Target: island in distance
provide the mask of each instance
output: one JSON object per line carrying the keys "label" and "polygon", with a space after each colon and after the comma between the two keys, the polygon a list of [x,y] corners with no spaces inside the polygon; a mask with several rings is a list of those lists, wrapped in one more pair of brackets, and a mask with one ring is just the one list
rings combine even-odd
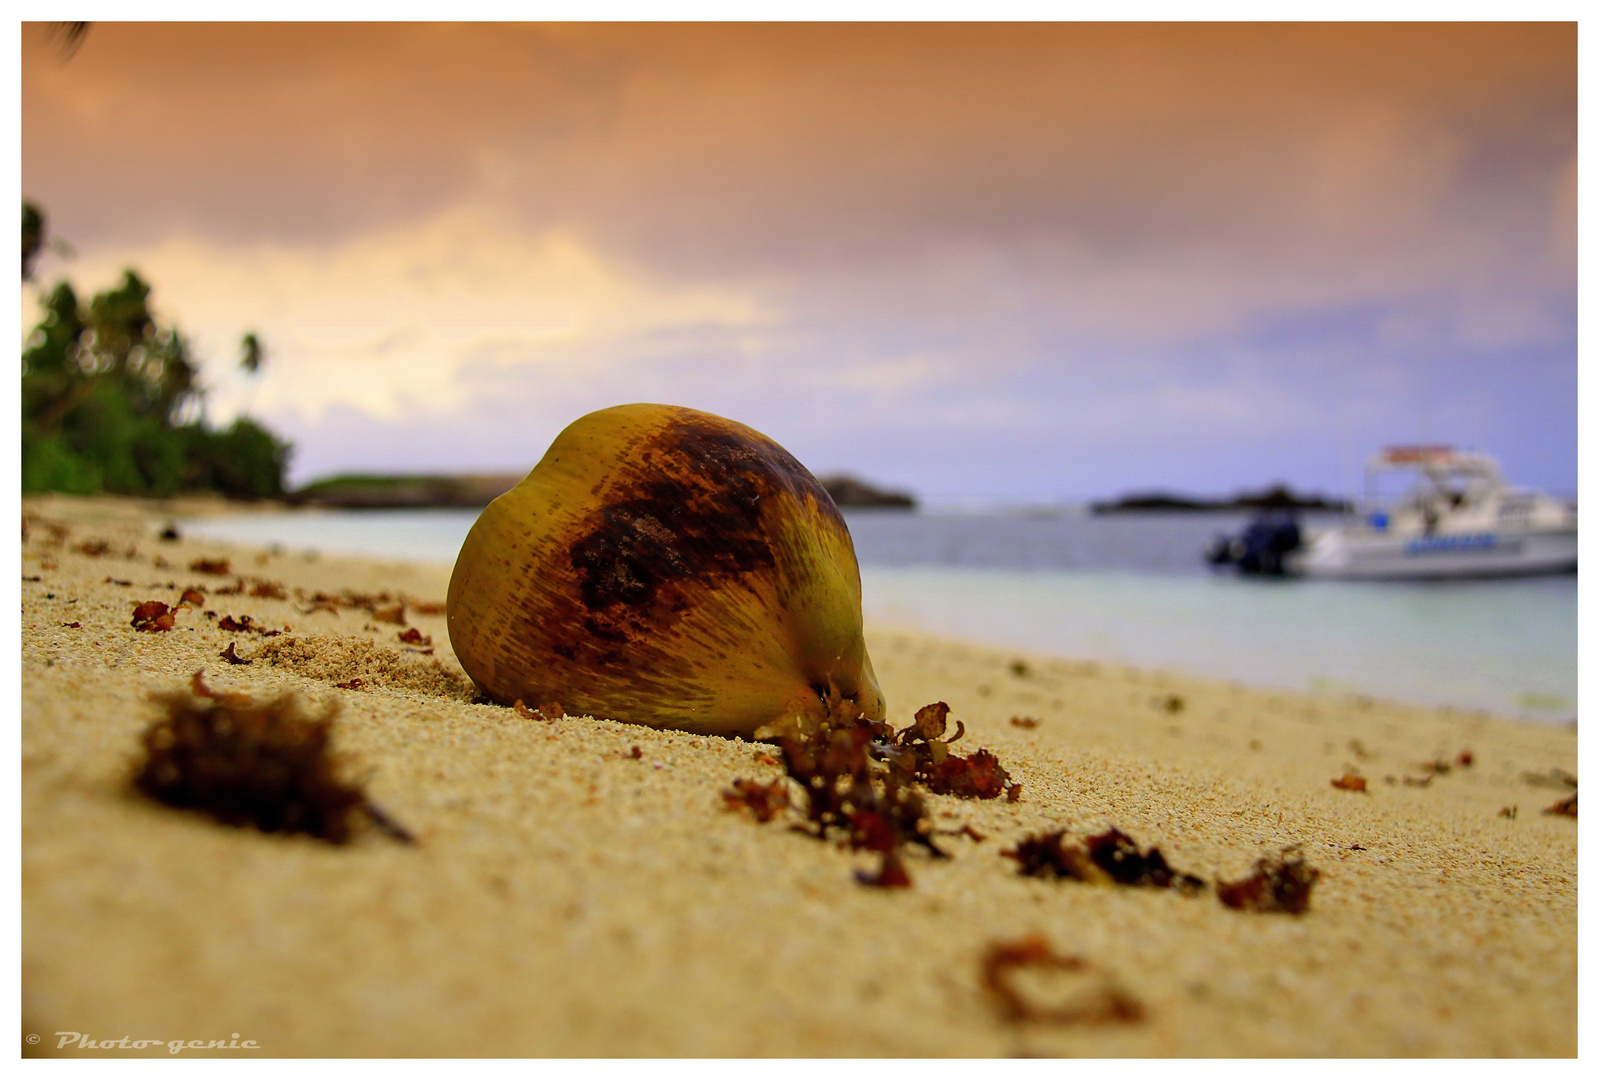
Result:
{"label": "island in distance", "polygon": [[[341,475],[311,483],[290,495],[288,501],[296,505],[346,509],[430,509],[482,507],[520,482],[526,473],[502,474],[414,475]],[[907,492],[880,489],[854,476],[839,474],[818,478],[839,507],[916,510],[917,500]]]}
{"label": "island in distance", "polygon": [[1111,501],[1091,502],[1090,509],[1093,514],[1148,512],[1252,511],[1275,509],[1343,512],[1349,510],[1349,502],[1339,499],[1329,499],[1318,493],[1296,494],[1285,484],[1278,483],[1256,492],[1242,491],[1226,499],[1206,499],[1161,492],[1132,493]]}

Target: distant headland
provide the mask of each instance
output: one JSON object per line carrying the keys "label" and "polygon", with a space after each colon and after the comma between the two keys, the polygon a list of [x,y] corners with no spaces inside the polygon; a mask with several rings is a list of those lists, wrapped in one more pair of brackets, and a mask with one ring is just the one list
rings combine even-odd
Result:
{"label": "distant headland", "polygon": [[348,509],[414,509],[483,507],[521,481],[526,473],[440,475],[395,474],[385,475],[344,474],[317,481],[289,494],[288,501],[296,505]]}
{"label": "distant headland", "polygon": [[880,489],[858,478],[845,474],[837,474],[818,478],[838,507],[845,508],[869,508],[915,510],[918,504],[914,496],[902,491]]}
{"label": "distant headland", "polygon": [[[288,501],[294,505],[346,509],[465,509],[482,507],[520,482],[526,473],[484,473],[447,475],[396,474],[386,475],[347,474],[316,481],[288,495]],[[847,473],[818,478],[839,507],[914,510],[918,502],[910,493],[881,489]]]}
{"label": "distant headland", "polygon": [[1208,499],[1163,492],[1132,493],[1111,501],[1090,502],[1090,511],[1094,514],[1106,514],[1136,512],[1186,512],[1253,511],[1272,509],[1343,512],[1349,509],[1349,502],[1339,499],[1329,499],[1318,493],[1296,494],[1283,484],[1276,484],[1256,492],[1243,491],[1225,499]]}

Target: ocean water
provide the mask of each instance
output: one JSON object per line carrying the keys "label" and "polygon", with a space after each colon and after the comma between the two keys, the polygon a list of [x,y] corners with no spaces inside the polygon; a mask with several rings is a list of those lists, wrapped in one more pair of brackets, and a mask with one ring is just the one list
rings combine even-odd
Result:
{"label": "ocean water", "polygon": [[[1096,517],[1071,509],[1033,509],[979,513],[907,513],[852,510],[847,515],[860,564],[866,618],[1036,653],[1167,670],[1291,690],[1359,694],[1425,705],[1446,705],[1529,719],[1568,721],[1577,713],[1577,576],[1434,583],[1373,583],[1244,579],[1206,567],[1201,553],[1216,534],[1241,529],[1245,514],[1148,514]],[[449,564],[476,517],[476,511],[316,511],[252,514],[184,522],[187,534],[246,543]],[[1330,522],[1308,517],[1308,528]]]}

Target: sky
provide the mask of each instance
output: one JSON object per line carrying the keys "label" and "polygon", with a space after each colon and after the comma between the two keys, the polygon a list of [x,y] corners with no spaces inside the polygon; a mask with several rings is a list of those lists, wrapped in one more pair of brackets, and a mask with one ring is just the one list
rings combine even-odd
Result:
{"label": "sky", "polygon": [[[21,31],[21,185],[72,251],[46,254],[37,277],[98,291],[135,266],[203,359],[211,420],[250,413],[294,441],[293,481],[346,472],[524,471],[572,419],[612,404],[652,400],[710,410],[765,431],[818,474],[845,471],[931,499],[1074,501],[1155,489],[1219,495],[1283,480],[1299,489],[1351,493],[1365,457],[1390,442],[1448,442],[1496,454],[1513,483],[1577,493],[1577,45],[1575,24],[96,24],[69,57],[38,23]],[[257,382],[237,371],[238,338],[249,329],[265,340],[268,364]],[[33,287],[22,287],[23,331],[37,320]]]}

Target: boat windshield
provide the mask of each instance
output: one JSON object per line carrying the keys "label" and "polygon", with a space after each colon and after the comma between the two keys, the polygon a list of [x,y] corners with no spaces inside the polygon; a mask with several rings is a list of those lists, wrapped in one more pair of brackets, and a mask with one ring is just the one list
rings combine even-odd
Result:
{"label": "boat windshield", "polygon": [[1484,496],[1500,485],[1498,467],[1483,455],[1454,453],[1443,448],[1399,448],[1386,451],[1368,462],[1364,496],[1356,512],[1370,528],[1385,529],[1399,517],[1419,517],[1428,528],[1453,511],[1482,501]]}
{"label": "boat windshield", "polygon": [[1368,475],[1364,502],[1369,508],[1394,507],[1400,505],[1416,506],[1425,501],[1442,500],[1457,507],[1483,486],[1481,479],[1461,474],[1427,470],[1405,472],[1386,470]]}

